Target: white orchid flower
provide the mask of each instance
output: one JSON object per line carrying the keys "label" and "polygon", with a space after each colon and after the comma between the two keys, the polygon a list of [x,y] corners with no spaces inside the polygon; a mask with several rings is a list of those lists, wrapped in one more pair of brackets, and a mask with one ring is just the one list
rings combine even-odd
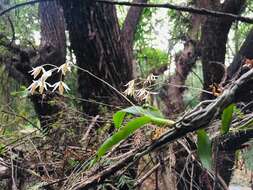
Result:
{"label": "white orchid flower", "polygon": [[50,84],[46,82],[41,80],[41,79],[37,80],[33,80],[32,84],[26,89],[28,89],[30,94],[33,95],[38,87],[39,87],[39,92],[41,95],[42,93],[43,95],[44,89],[47,90],[47,86],[51,86]]}
{"label": "white orchid flower", "polygon": [[39,93],[42,94],[43,94],[45,88],[46,91],[47,90],[48,90],[47,86],[52,86],[50,84],[40,79],[39,82]]}
{"label": "white orchid flower", "polygon": [[30,94],[33,95],[36,90],[39,86],[39,80],[33,80],[32,84],[26,89],[28,89]]}
{"label": "white orchid flower", "polygon": [[73,65],[69,62],[67,62],[63,64],[59,67],[57,72],[60,72],[61,71],[63,75],[66,75],[67,71],[71,72],[71,65]]}
{"label": "white orchid flower", "polygon": [[143,88],[139,90],[138,89],[136,95],[140,100],[144,100],[148,99],[148,98],[150,94],[148,93],[150,92]]}
{"label": "white orchid flower", "polygon": [[125,86],[127,86],[127,88],[123,93],[130,96],[134,96],[135,90],[135,80],[132,80],[128,82]]}
{"label": "white orchid flower", "polygon": [[28,72],[32,74],[30,75],[32,75],[34,79],[42,72],[44,73],[45,71],[43,67],[44,66],[37,66],[39,67],[32,68],[32,70]]}
{"label": "white orchid flower", "polygon": [[41,77],[41,81],[44,81],[44,83],[47,79],[48,78],[51,76],[52,76],[52,74],[53,70],[49,70],[45,72],[44,72],[42,76]]}
{"label": "white orchid flower", "polygon": [[53,92],[58,88],[59,93],[62,95],[63,95],[65,89],[66,93],[67,92],[71,89],[62,81],[60,81],[52,85],[53,88],[54,86],[53,91]]}

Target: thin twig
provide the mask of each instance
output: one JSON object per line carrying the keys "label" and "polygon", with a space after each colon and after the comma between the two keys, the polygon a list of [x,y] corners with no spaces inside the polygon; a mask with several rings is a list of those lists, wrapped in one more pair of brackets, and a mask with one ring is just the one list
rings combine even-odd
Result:
{"label": "thin twig", "polygon": [[81,142],[87,141],[86,140],[91,130],[95,125],[98,119],[99,119],[99,115],[97,115],[97,116],[93,118],[85,134],[81,140]]}
{"label": "thin twig", "polygon": [[113,86],[101,78],[97,76],[89,71],[80,67],[76,65],[73,66],[80,70],[86,73],[92,77],[106,85],[113,90],[119,95],[123,98],[129,103],[133,106],[135,106],[135,104],[128,98],[126,96]]}
{"label": "thin twig", "polygon": [[[134,187],[134,188],[141,185],[144,181],[158,169],[161,165],[161,163],[156,164],[152,169],[151,169],[143,176],[135,182]],[[170,159],[170,156],[166,157],[164,161],[166,161]]]}
{"label": "thin twig", "polygon": [[14,165],[14,161],[12,156],[10,157],[11,159],[11,173],[12,185],[12,189],[15,190],[19,190],[17,189],[16,180],[15,173],[16,173],[15,169],[16,167]]}
{"label": "thin twig", "polygon": [[215,11],[203,8],[199,8],[191,7],[176,5],[169,3],[162,4],[146,3],[136,3],[124,1],[120,1],[102,0],[97,0],[98,3],[112,4],[117,5],[134,6],[138,7],[161,8],[165,8],[179,11],[197,14],[210,16],[219,17],[225,17],[239,21],[247,23],[253,24],[253,18],[240,16],[240,15],[233,14],[225,12]]}
{"label": "thin twig", "polygon": [[18,117],[22,119],[30,124],[35,128],[40,131],[43,132],[43,130],[36,125],[31,121],[25,117],[21,115],[15,114],[17,113],[10,112],[3,110],[0,112],[7,114],[12,115],[16,117]]}
{"label": "thin twig", "polygon": [[41,155],[39,151],[30,138],[28,138],[28,139],[34,148],[34,149],[36,152],[38,156],[39,160],[40,161],[45,172],[48,178],[50,178],[50,176],[45,164],[42,160],[42,159]]}
{"label": "thin twig", "polygon": [[[215,11],[203,8],[199,8],[191,7],[176,5],[169,3],[162,4],[146,3],[134,3],[125,1],[117,2],[119,1],[103,0],[96,0],[97,3],[111,4],[116,5],[135,6],[137,7],[156,8],[165,8],[179,11],[197,14],[210,16],[219,17],[225,17],[239,21],[247,23],[253,24],[253,18],[247,17],[242,16],[225,12]],[[7,13],[15,9],[25,6],[29,5],[33,5],[40,2],[52,1],[54,0],[32,0],[34,1],[30,1],[22,3],[17,4],[4,10],[0,12],[0,16],[2,16]]]}
{"label": "thin twig", "polygon": [[0,12],[0,16],[2,16],[7,13],[13,10],[20,8],[24,6],[31,5],[33,5],[40,2],[52,1],[54,0],[33,0],[31,1],[30,1],[22,3],[17,4],[6,9]]}
{"label": "thin twig", "polygon": [[10,17],[9,16],[7,17],[9,24],[10,22],[10,26],[12,31],[12,38],[9,45],[11,46],[13,42],[15,42],[16,37],[15,36],[15,28],[13,23]]}

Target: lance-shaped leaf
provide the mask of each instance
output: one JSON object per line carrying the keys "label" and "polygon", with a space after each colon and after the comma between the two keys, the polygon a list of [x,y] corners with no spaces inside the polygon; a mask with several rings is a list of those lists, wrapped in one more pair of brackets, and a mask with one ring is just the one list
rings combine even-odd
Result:
{"label": "lance-shaped leaf", "polygon": [[114,114],[113,118],[114,124],[117,129],[120,128],[124,120],[126,115],[128,114],[140,116],[147,116],[160,119],[164,119],[163,115],[162,114],[159,110],[155,108],[150,106],[146,108],[145,108],[138,106],[132,106],[127,108],[126,108],[119,111]]}
{"label": "lance-shaped leaf", "polygon": [[212,164],[212,148],[211,141],[208,136],[205,130],[201,129],[199,131],[198,129],[197,135],[198,139],[197,140],[197,151],[202,164],[205,169],[211,170]]}
{"label": "lance-shaped leaf", "polygon": [[[119,143],[121,141],[126,139],[131,135],[138,129],[146,125],[147,124],[151,123],[159,126],[163,125],[170,126],[174,124],[175,122],[171,120],[157,117],[148,115],[144,115],[133,119],[126,124],[126,125],[121,127],[117,132],[110,137],[102,144],[98,150],[97,155],[97,160],[99,159],[109,150],[115,145]],[[120,123],[123,116],[124,115],[118,115],[122,118],[118,118],[118,124]]]}
{"label": "lance-shaped leaf", "polygon": [[98,160],[109,150],[115,145],[119,143],[121,141],[128,138],[131,135],[138,129],[146,124],[150,123],[151,121],[151,119],[150,118],[146,116],[142,116],[134,119],[127,123],[126,126],[121,127],[117,132],[110,137],[102,144],[98,150],[97,155],[97,160]]}
{"label": "lance-shaped leaf", "polygon": [[226,108],[223,111],[222,116],[222,120],[221,133],[224,134],[228,133],[232,120],[232,118],[235,106],[236,105],[232,104],[230,105]]}
{"label": "lance-shaped leaf", "polygon": [[116,129],[120,128],[123,122],[126,115],[126,112],[119,111],[117,112],[113,115],[113,120],[115,128],[118,128]]}

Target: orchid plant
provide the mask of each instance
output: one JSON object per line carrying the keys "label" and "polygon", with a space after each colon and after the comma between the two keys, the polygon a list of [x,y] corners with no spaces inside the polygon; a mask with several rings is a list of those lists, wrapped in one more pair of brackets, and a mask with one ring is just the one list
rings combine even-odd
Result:
{"label": "orchid plant", "polygon": [[[58,89],[59,94],[63,95],[65,90],[67,92],[71,89],[66,85],[68,84],[64,83],[62,79],[63,78],[62,75],[60,81],[59,81],[53,84],[48,83],[47,80],[50,76],[51,77],[54,72],[60,73],[65,76],[68,72],[71,72],[71,68],[74,64],[70,62],[67,62],[58,67],[54,65],[49,64],[45,64],[34,68],[30,71],[29,72],[33,78],[34,79],[32,83],[28,88],[29,93],[32,95],[36,92],[37,88],[40,94],[43,94],[45,90],[48,90],[48,87],[53,88],[52,92],[56,91]],[[46,71],[44,67],[46,66],[50,66],[54,68],[51,69]],[[39,78],[37,77],[40,75],[41,75]]]}
{"label": "orchid plant", "polygon": [[[126,90],[123,93],[128,96],[134,97],[137,100],[144,101],[148,102],[150,100],[151,96],[152,95],[156,95],[157,93],[152,90],[152,87],[154,87],[153,83],[155,83],[158,78],[159,77],[152,74],[151,74],[145,79],[140,79],[139,78],[140,82],[136,82],[136,79],[134,79],[128,82],[125,86],[126,86]],[[140,89],[139,86],[142,86]]]}

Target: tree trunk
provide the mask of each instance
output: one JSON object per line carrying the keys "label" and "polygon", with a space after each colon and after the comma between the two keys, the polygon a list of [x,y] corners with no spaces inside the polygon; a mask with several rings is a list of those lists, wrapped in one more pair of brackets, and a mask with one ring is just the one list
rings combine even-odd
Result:
{"label": "tree trunk", "polygon": [[177,55],[175,60],[176,64],[176,72],[173,76],[168,79],[168,85],[167,85],[161,90],[160,94],[159,94],[161,98],[165,105],[165,107],[163,111],[167,116],[171,117],[174,115],[182,112],[184,108],[183,95],[185,89],[186,88],[182,87],[185,83],[185,82],[195,63],[198,56],[196,44],[196,42],[192,40],[188,40],[184,45],[184,50]]}
{"label": "tree trunk", "polygon": [[[41,21],[41,41],[39,53],[39,61],[37,62],[39,65],[48,64],[59,66],[65,63],[66,53],[66,45],[65,26],[63,14],[63,10],[62,9],[57,1],[49,2],[41,2],[39,6],[39,14]],[[56,96],[53,94],[47,94],[44,100],[41,95],[33,95],[31,98],[34,104],[35,108],[40,120],[42,128],[47,128],[50,124],[54,123],[58,116],[60,109],[59,105],[57,105],[57,102],[53,104],[49,102]],[[59,81],[60,79],[59,75],[56,74],[49,78],[48,82],[52,84]]]}
{"label": "tree trunk", "polygon": [[[176,55],[175,61],[176,65],[176,70],[175,74],[168,79],[168,86],[163,87],[160,93],[160,96],[165,105],[166,105],[163,111],[168,118],[174,117],[178,114],[183,112],[185,107],[183,99],[183,95],[186,88],[182,87],[195,64],[197,59],[199,56],[199,44],[198,39],[200,27],[204,20],[202,16],[193,14],[191,17],[191,26],[186,34],[192,38],[187,40],[184,45],[184,49]],[[177,190],[186,189],[191,186],[189,182],[190,180],[197,181],[198,179],[198,173],[201,173],[201,168],[196,168],[192,169],[193,165],[190,164],[186,166],[187,161],[189,154],[185,148],[178,143],[172,143],[166,150],[167,154],[173,155],[171,159],[170,168],[165,169],[165,173],[167,172],[169,186],[162,189],[170,190],[179,189]],[[197,1],[199,0],[193,2],[194,5],[198,7],[205,8],[207,7],[207,1]],[[189,176],[188,172],[184,172],[187,166],[187,171],[194,170],[194,176]],[[189,138],[189,142],[193,143]]]}
{"label": "tree trunk", "polygon": [[[201,55],[202,60],[203,70],[204,86],[204,90],[210,90],[210,86],[214,84],[219,84],[223,78],[224,72],[224,66],[226,50],[226,45],[229,31],[234,20],[227,18],[217,18],[208,16],[202,28],[201,45],[202,43],[202,57]],[[240,1],[234,0],[226,0],[222,5],[218,2],[211,3],[210,9],[235,14],[240,14],[245,4],[245,0]],[[214,96],[206,93],[202,93],[202,99],[210,99],[214,98]]]}
{"label": "tree trunk", "polygon": [[[57,1],[52,1],[48,2],[42,2],[39,7],[39,15],[41,19],[41,44],[38,51],[33,48],[23,48],[22,45],[17,45],[13,42],[14,43],[4,42],[2,45],[8,49],[12,54],[4,60],[8,73],[16,80],[22,84],[29,85],[31,84],[33,80],[32,76],[28,73],[32,68],[45,64],[51,64],[57,66],[59,66],[65,62],[66,50],[65,26],[63,18],[63,14],[62,10]],[[55,120],[60,109],[58,105],[49,103],[53,98],[54,94],[47,93],[44,99],[41,95],[36,94],[31,96],[31,99],[34,105],[35,110],[40,120],[41,127],[44,129],[48,128],[50,124],[54,123]],[[59,76],[55,75],[48,79],[51,85],[59,80]]]}
{"label": "tree trunk", "polygon": [[[142,14],[143,8],[131,6],[129,10],[126,17],[121,33],[122,38],[124,39],[125,43],[130,51],[131,49],[130,53],[132,53],[132,51],[134,40],[136,30]],[[149,1],[147,0],[133,0],[133,3],[146,3]]]}
{"label": "tree trunk", "polygon": [[[205,21],[205,17],[200,15],[192,14],[191,19],[191,24],[187,33],[190,38],[186,41],[184,45],[184,49],[176,55],[175,61],[176,65],[176,70],[175,74],[168,79],[168,86],[164,87],[160,93],[161,98],[165,105],[164,112],[166,115],[171,117],[173,114],[177,114],[182,112],[184,108],[183,95],[185,88],[180,86],[184,85],[187,78],[195,64],[196,61],[200,55],[200,51],[199,36],[200,28],[204,21]],[[209,0],[195,0],[192,2],[196,7],[203,8],[208,8],[209,4]]]}
{"label": "tree trunk", "polygon": [[[61,3],[63,7],[71,44],[71,48],[72,48],[76,57],[77,65],[82,68],[92,73],[101,79],[109,83],[120,91],[124,84],[131,79],[132,75],[131,63],[132,59],[129,49],[124,46],[124,41],[121,36],[115,8],[113,5],[98,4],[91,0],[75,0],[77,1],[62,0]],[[115,91],[97,79],[82,71],[78,71],[78,75],[79,91],[83,99],[88,100],[96,99],[96,102],[100,102],[114,104],[120,100],[122,100]],[[99,111],[98,105],[84,102],[83,105],[83,111],[91,115],[96,115]]]}

